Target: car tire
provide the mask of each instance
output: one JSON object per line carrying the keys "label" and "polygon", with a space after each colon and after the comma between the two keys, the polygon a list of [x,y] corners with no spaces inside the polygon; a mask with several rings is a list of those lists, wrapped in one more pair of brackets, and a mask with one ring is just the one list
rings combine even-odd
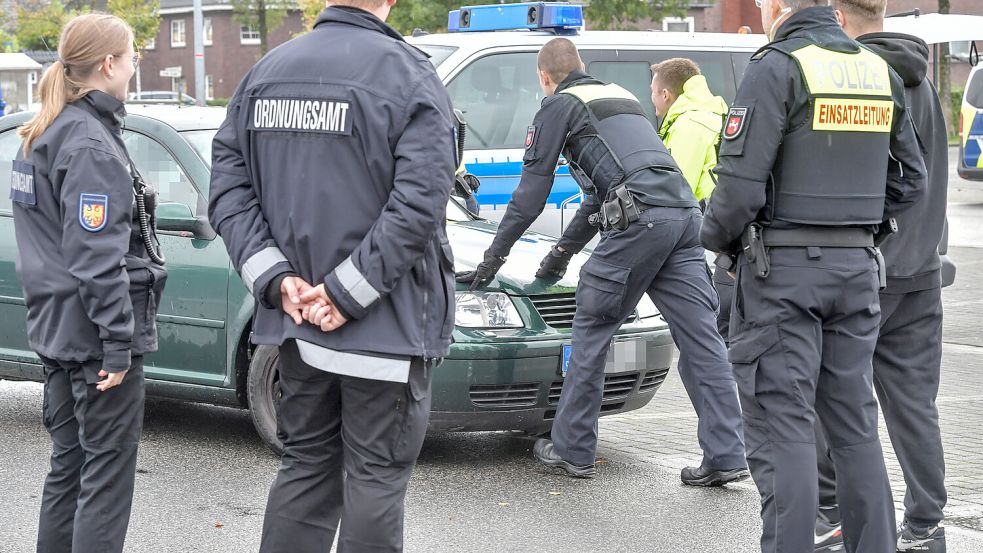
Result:
{"label": "car tire", "polygon": [[247,395],[250,414],[257,432],[267,445],[278,455],[282,454],[282,444],[277,431],[277,411],[280,395],[278,371],[279,367],[279,355],[278,348],[274,346],[262,345],[256,348],[252,356],[247,377]]}

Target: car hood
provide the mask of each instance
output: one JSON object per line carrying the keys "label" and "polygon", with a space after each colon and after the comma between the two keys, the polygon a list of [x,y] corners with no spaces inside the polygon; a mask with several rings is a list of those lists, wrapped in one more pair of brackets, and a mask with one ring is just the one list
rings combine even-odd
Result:
{"label": "car hood", "polygon": [[[556,238],[533,232],[527,232],[514,245],[506,262],[499,272],[495,280],[482,288],[490,290],[502,290],[514,295],[533,295],[559,293],[573,293],[577,285],[580,269],[589,257],[589,252],[576,254],[571,260],[566,275],[560,279],[540,279],[535,277],[541,261],[557,242]],[[483,259],[485,250],[491,245],[498,227],[497,223],[481,220],[463,222],[447,222],[447,233],[455,258],[455,272],[472,271]]]}

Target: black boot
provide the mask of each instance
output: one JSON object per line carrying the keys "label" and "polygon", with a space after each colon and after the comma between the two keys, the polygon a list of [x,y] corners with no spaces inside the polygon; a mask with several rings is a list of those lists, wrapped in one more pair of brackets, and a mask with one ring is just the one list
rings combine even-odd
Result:
{"label": "black boot", "polygon": [[712,487],[718,487],[733,482],[737,482],[748,478],[750,474],[747,468],[721,469],[714,469],[702,466],[696,467],[687,467],[681,470],[681,479],[684,484],[693,486]]}
{"label": "black boot", "polygon": [[562,469],[568,476],[579,478],[593,478],[596,472],[594,464],[582,465],[576,465],[561,458],[555,451],[552,441],[547,439],[538,439],[534,445],[533,451],[535,458],[548,467]]}

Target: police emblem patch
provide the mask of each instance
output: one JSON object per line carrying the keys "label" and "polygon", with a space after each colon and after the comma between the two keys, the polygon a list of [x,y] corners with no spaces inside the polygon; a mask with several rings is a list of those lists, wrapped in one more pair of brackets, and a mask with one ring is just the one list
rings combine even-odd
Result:
{"label": "police emblem patch", "polygon": [[97,232],[103,229],[107,223],[108,211],[108,195],[96,194],[82,193],[80,197],[79,208],[79,221],[83,229],[90,232]]}
{"label": "police emblem patch", "polygon": [[535,126],[529,126],[527,129],[527,133],[525,141],[525,148],[528,149],[533,145],[535,139],[536,131],[537,130]]}
{"label": "police emblem patch", "polygon": [[729,111],[723,133],[723,138],[729,140],[736,139],[743,131],[748,114],[748,108],[744,107],[733,107]]}

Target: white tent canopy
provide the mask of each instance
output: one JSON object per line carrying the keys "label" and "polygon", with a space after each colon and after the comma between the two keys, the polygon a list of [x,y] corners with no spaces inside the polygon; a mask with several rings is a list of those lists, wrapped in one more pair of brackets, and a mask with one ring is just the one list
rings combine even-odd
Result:
{"label": "white tent canopy", "polygon": [[885,20],[885,31],[908,34],[921,38],[928,44],[934,44],[959,41],[966,41],[983,40],[983,16],[931,13],[917,16],[913,15],[901,17],[890,17]]}

